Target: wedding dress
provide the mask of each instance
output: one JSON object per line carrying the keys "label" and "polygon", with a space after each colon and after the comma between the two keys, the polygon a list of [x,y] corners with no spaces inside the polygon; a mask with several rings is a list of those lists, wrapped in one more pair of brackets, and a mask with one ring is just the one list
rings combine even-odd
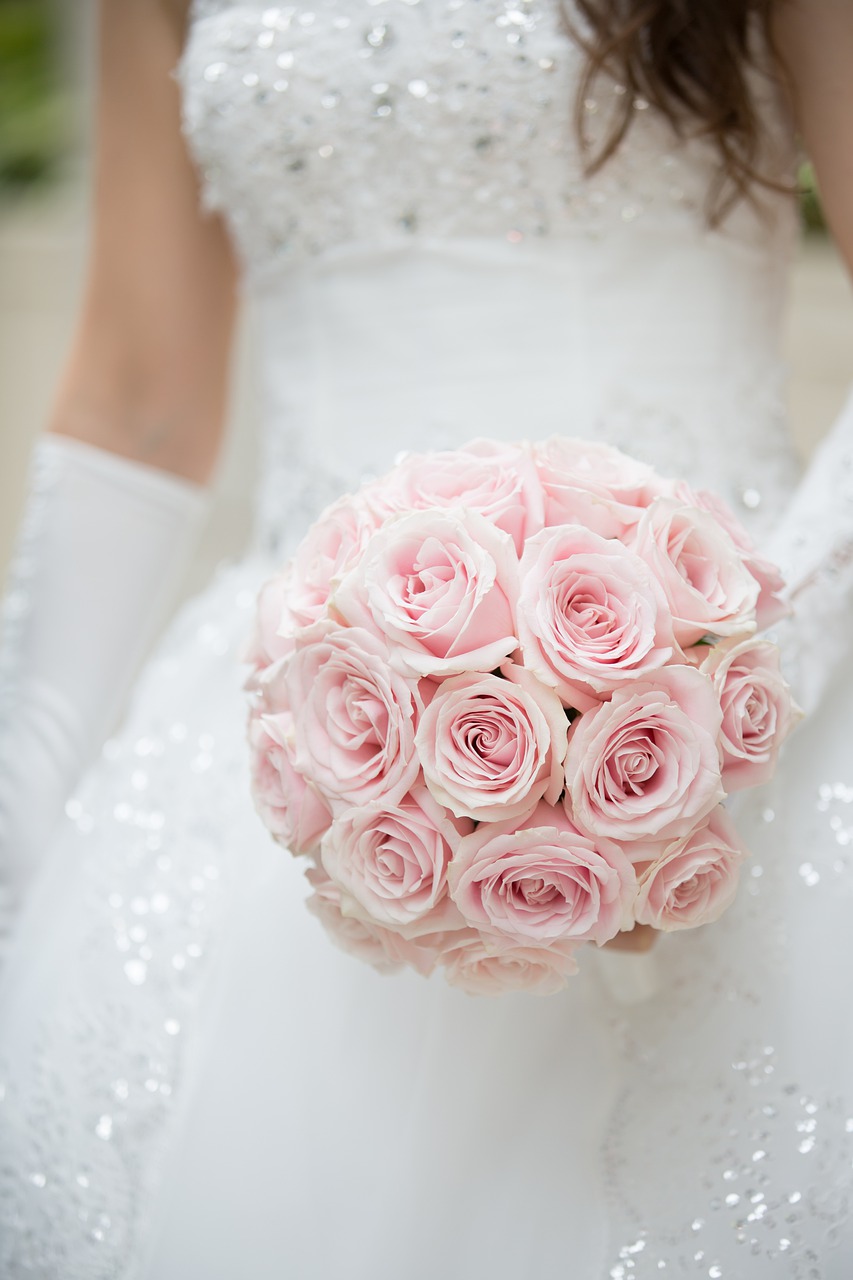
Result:
{"label": "wedding dress", "polygon": [[[679,137],[639,98],[626,143],[596,177],[584,179],[570,112],[583,61],[554,0],[325,0],[276,6],[196,0],[179,69],[187,137],[202,173],[205,206],[224,211],[243,260],[245,301],[254,310],[266,432],[253,550],[180,612],[140,679],[127,720],[80,787],[21,922],[2,992],[0,1274],[44,1280],[368,1280],[501,1279],[645,1280],[649,1277],[848,1280],[853,1273],[853,1025],[848,988],[853,967],[853,679],[839,656],[852,623],[853,413],[839,420],[814,477],[789,509],[799,470],[785,421],[779,332],[797,220],[791,199],[775,192],[738,205],[718,230],[707,227],[703,206],[717,158],[705,141]],[[737,903],[717,926],[661,937],[650,958],[588,957],[561,995],[477,998],[408,972],[385,977],[334,948],[307,909],[300,867],[269,839],[249,800],[239,655],[258,587],[328,500],[388,467],[400,450],[448,447],[478,435],[514,439],[558,433],[603,439],[724,496],[761,540],[770,537],[797,572],[804,610],[783,641],[814,705],[770,785],[740,798],[735,817],[752,852]],[[790,127],[770,87],[757,75],[768,173],[791,173]],[[630,1002],[598,960],[653,966],[653,990]],[[624,89],[602,77],[583,106],[593,142]]]}

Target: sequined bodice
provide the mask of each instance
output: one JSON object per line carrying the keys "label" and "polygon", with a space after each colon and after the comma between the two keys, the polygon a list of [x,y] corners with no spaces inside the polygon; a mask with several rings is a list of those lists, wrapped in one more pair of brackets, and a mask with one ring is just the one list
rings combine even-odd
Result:
{"label": "sequined bodice", "polygon": [[[245,266],[247,291],[259,310],[267,441],[259,522],[262,538],[276,544],[299,532],[320,503],[390,462],[399,449],[458,443],[472,435],[519,436],[564,431],[610,438],[657,463],[723,489],[749,519],[773,508],[795,468],[782,421],[778,325],[795,217],[790,199],[741,202],[718,231],[708,229],[704,208],[717,157],[705,140],[678,136],[642,98],[633,100],[634,123],[617,155],[592,178],[586,177],[572,118],[583,60],[560,0],[326,0],[277,6],[196,0],[179,73],[183,88],[185,130],[202,174],[204,205],[224,212]],[[769,88],[755,78],[766,124],[764,169],[779,176],[791,162],[788,135]],[[625,87],[601,76],[583,104],[586,132],[594,147]]]}
{"label": "sequined bodice", "polygon": [[[585,178],[573,123],[574,96],[584,56],[568,34],[561,0],[329,0],[277,7],[199,0],[183,64],[187,128],[204,172],[206,204],[226,209],[247,262],[258,271],[276,260],[293,261],[343,243],[381,238],[387,242],[422,234],[502,236],[516,244],[531,237],[605,233],[610,226],[651,216],[657,225],[694,225],[706,195],[713,152],[705,144],[677,145],[667,124],[638,97],[630,143],[592,179]],[[611,107],[625,92],[624,86],[603,78],[584,103],[585,131],[593,144],[599,140]],[[744,208],[736,232],[749,240],[762,233],[752,211]]]}

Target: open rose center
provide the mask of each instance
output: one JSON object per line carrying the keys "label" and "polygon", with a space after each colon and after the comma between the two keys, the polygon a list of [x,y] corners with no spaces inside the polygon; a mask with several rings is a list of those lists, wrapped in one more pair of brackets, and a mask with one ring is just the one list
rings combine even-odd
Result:
{"label": "open rose center", "polygon": [[452,565],[442,565],[422,569],[418,568],[398,580],[396,595],[398,604],[401,608],[418,615],[424,614],[441,602],[447,591],[449,584],[453,583],[455,576]]}
{"label": "open rose center", "polygon": [[327,705],[330,734],[338,745],[354,748],[384,742],[388,731],[388,710],[375,695],[363,687],[360,682],[348,681],[343,689],[335,688],[330,691]]}
{"label": "open rose center", "polygon": [[486,699],[480,699],[483,708],[462,716],[453,728],[454,745],[460,749],[459,768],[466,764],[474,771],[465,773],[472,779],[482,779],[484,767],[491,777],[498,777],[518,763],[520,746],[519,725],[507,715],[502,714]]}
{"label": "open rose center", "polygon": [[476,569],[458,549],[446,545],[434,538],[427,538],[409,563],[409,567],[394,575],[389,584],[389,596],[398,616],[397,622],[411,630],[440,628],[453,618],[476,578]]}
{"label": "open rose center", "polygon": [[633,653],[640,656],[650,648],[654,640],[654,632],[642,611],[638,611],[636,601],[624,602],[613,596],[607,584],[585,573],[564,584],[555,596],[554,631],[561,646],[570,652],[582,653],[592,660],[613,665]]}
{"label": "open rose center", "polygon": [[382,874],[383,878],[397,882],[404,880],[407,867],[407,862],[398,849],[386,843],[381,848],[377,855],[376,864]]}
{"label": "open rose center", "polygon": [[504,887],[504,892],[513,910],[543,912],[552,913],[561,909],[565,902],[564,894],[555,882],[546,877],[533,877],[507,881]]}
{"label": "open rose center", "polygon": [[378,844],[373,857],[378,890],[386,892],[396,898],[403,894],[414,894],[424,888],[431,888],[433,880],[433,864],[428,859],[420,860],[415,849],[400,837],[390,834]]}
{"label": "open rose center", "polygon": [[748,726],[754,732],[762,728],[768,711],[766,700],[758,695],[757,693],[753,693],[747,701],[746,710]]}
{"label": "open rose center", "polygon": [[677,886],[673,892],[671,899],[672,908],[677,911],[686,911],[695,908],[709,897],[715,879],[720,878],[714,876],[713,869],[709,869],[695,874]]}
{"label": "open rose center", "polygon": [[588,580],[584,579],[566,585],[557,600],[558,618],[562,635],[575,643],[581,641],[587,645],[600,644],[609,638],[612,643],[612,633],[618,626],[618,618],[608,599],[607,592],[601,584],[590,584]]}
{"label": "open rose center", "polygon": [[566,893],[565,887],[554,881],[543,877],[534,877],[523,882],[522,887],[524,899],[529,906],[537,908],[550,908],[555,906],[559,907],[564,904]]}
{"label": "open rose center", "polygon": [[618,744],[605,762],[605,789],[610,799],[617,800],[627,794],[637,796],[645,794],[656,779],[659,771],[665,762],[665,753],[652,732],[637,738],[629,737]]}
{"label": "open rose center", "polygon": [[689,526],[681,528],[671,528],[667,546],[668,555],[683,580],[701,596],[713,604],[719,603],[724,597],[720,587],[717,567],[715,563],[698,541]]}

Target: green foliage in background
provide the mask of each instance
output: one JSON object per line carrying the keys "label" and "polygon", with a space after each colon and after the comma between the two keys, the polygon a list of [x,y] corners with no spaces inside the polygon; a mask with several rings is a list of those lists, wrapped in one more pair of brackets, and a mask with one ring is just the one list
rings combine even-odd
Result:
{"label": "green foliage in background", "polygon": [[66,140],[64,124],[64,104],[57,58],[55,10],[50,0],[0,0],[0,191],[25,187],[48,176],[56,165]]}
{"label": "green foliage in background", "polygon": [[804,225],[807,231],[814,232],[826,232],[826,226],[813,170],[810,164],[806,163],[801,166],[799,177],[801,212]]}

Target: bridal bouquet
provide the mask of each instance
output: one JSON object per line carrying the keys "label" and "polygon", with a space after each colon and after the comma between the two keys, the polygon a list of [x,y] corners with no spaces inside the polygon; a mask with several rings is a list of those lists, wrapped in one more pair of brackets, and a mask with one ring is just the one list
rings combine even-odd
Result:
{"label": "bridal bouquet", "polygon": [[551,993],[574,972],[581,943],[603,944],[639,922],[665,931],[695,927],[716,920],[732,901],[745,854],[724,805],[727,794],[768,780],[781,743],[798,717],[773,645],[757,634],[782,614],[780,578],[723,503],[606,446],[557,437],[538,445],[476,441],[461,450],[406,456],[389,474],[327,508],[283,571],[263,587],[249,653],[251,783],[258,812],[275,839],[306,860],[312,907],[337,942],[381,968],[410,965],[426,975],[439,965],[449,981],[475,993],[524,988]]}

